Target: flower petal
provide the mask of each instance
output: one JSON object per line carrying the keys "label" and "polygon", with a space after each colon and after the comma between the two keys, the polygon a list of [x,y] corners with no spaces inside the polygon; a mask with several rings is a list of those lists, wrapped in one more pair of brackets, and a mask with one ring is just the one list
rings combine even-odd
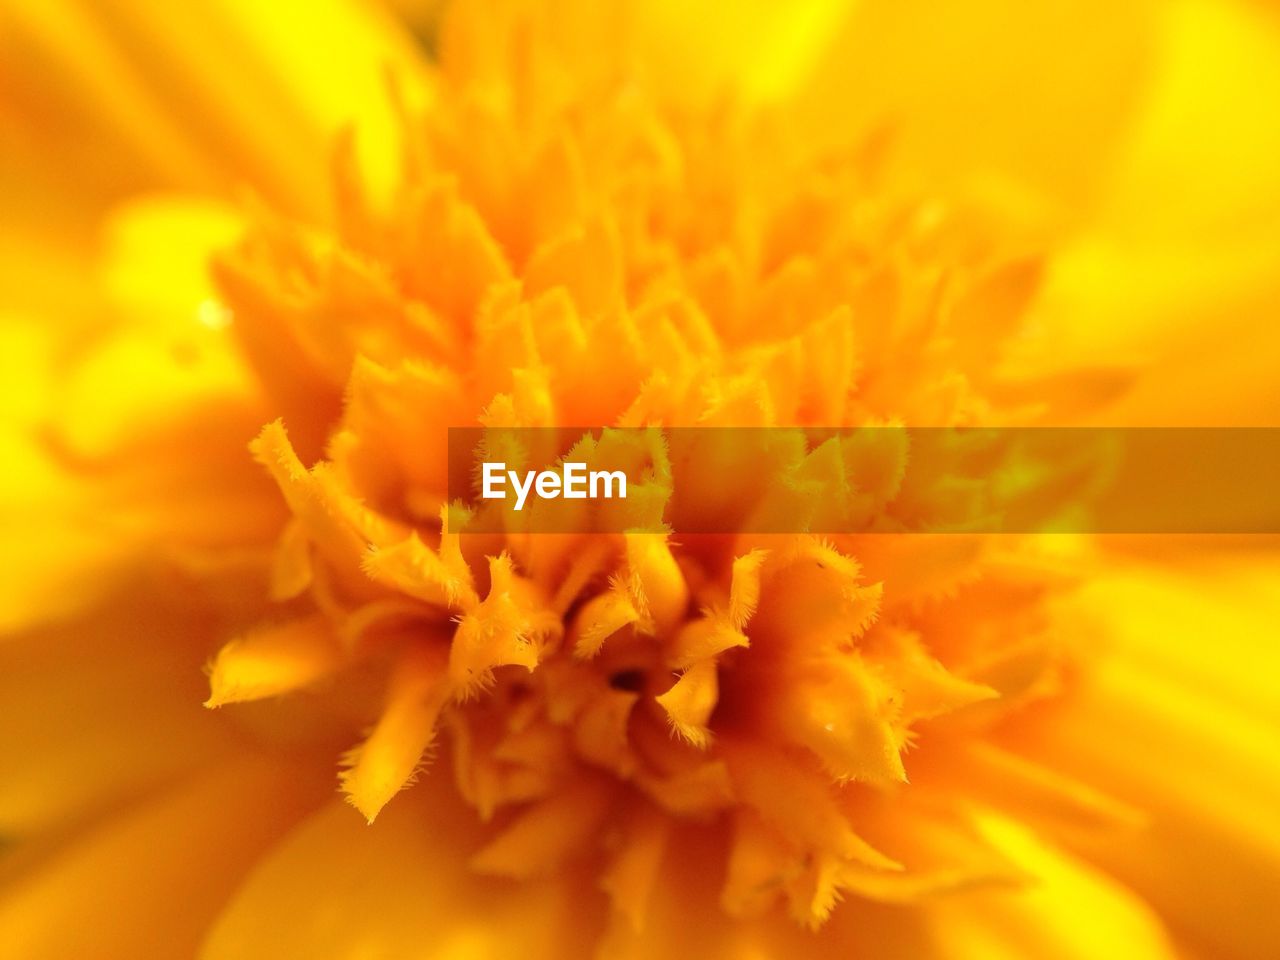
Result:
{"label": "flower petal", "polygon": [[[272,761],[223,766],[101,824],[0,890],[0,941],[10,953],[35,960],[82,956],[116,960],[146,956],[191,956],[211,919],[249,866],[278,833],[322,795],[316,782],[295,768]],[[181,908],[156,910],[161,902],[172,902]],[[254,815],[245,817],[238,812],[249,802]]]}
{"label": "flower petal", "polygon": [[1130,396],[1108,412],[1109,421],[1126,425],[1230,425],[1280,422],[1280,398],[1273,373],[1280,361],[1280,339],[1256,318],[1274,313],[1280,300],[1280,237],[1274,229],[1280,210],[1280,121],[1268,105],[1280,98],[1280,28],[1271,12],[1256,5],[1198,0],[1168,3],[1161,19],[1159,65],[1145,109],[1089,228],[1055,259],[1039,311],[1043,355],[1059,368],[1094,362],[1099,356],[1141,363],[1147,371]]}
{"label": "flower petal", "polygon": [[312,616],[278,625],[257,628],[223,646],[214,659],[210,672],[210,696],[205,702],[205,707],[216,708],[227,704],[267,698],[294,691],[311,684],[338,668],[342,661],[340,648],[325,618]]}
{"label": "flower petal", "polygon": [[976,190],[1010,199],[1022,194],[1033,207],[1045,205],[1059,218],[1077,215],[1070,205],[1086,202],[1100,187],[1140,96],[1152,47],[1154,3],[1117,6],[1103,0],[1042,2],[1030,5],[1011,0],[946,0],[868,0],[856,4],[829,44],[819,65],[806,79],[795,108],[817,137],[866,138],[878,129],[888,132],[896,174],[925,178],[936,189]]}
{"label": "flower petal", "polygon": [[213,927],[200,953],[201,960],[273,960],[280,957],[339,957],[368,956],[437,958],[522,956],[534,960],[563,960],[566,944],[578,943],[581,930],[590,928],[603,904],[571,875],[519,886],[479,876],[466,867],[466,853],[480,842],[476,818],[451,795],[452,787],[427,779],[399,803],[389,806],[373,826],[367,826],[344,804],[334,802],[305,822],[259,863]]}
{"label": "flower petal", "polygon": [[341,775],[342,788],[350,801],[371,824],[388,801],[412,780],[434,736],[437,718],[448,697],[444,651],[414,650],[403,655],[392,680],[383,712],[368,739],[347,757],[350,768]]}

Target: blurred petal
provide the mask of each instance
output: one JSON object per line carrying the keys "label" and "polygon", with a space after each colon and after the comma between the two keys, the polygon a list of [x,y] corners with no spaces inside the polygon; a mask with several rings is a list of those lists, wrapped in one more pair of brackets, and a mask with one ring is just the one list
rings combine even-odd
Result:
{"label": "blurred petal", "polygon": [[1099,0],[1022,3],[1012,0],[944,0],[867,0],[854,6],[797,95],[795,112],[815,136],[856,142],[880,131],[888,135],[896,172],[923,178],[931,189],[977,191],[999,198],[1021,199],[1058,217],[1073,217],[1100,186],[1147,77],[1153,4],[1117,4]]}
{"label": "blurred petal", "polygon": [[[316,797],[315,786],[287,765],[254,763],[225,767],[112,819],[0,889],[0,941],[9,955],[31,960],[60,960],[67,957],[93,957],[102,960],[135,960],[139,957],[190,956],[210,919],[261,850]],[[251,804],[252,817],[237,812]]]}
{"label": "blurred petal", "polygon": [[853,0],[801,0],[779,4],[766,0],[743,0],[730,4],[701,0],[653,0],[636,5],[644,57],[659,85],[669,85],[672,92],[694,99],[707,99],[730,90],[751,101],[775,101],[792,92],[828,41],[831,33],[856,4]]}
{"label": "blurred petal", "polygon": [[[392,110],[384,88],[387,68],[413,79],[421,72],[410,43],[374,8],[343,0],[312,4],[289,2],[264,5],[242,0],[172,6],[130,2],[105,6],[18,0],[5,6],[12,28],[4,48],[18,89],[17,113],[38,138],[50,133],[49,155],[68,157],[67,142],[84,146],[96,139],[108,157],[110,171],[130,171],[117,183],[107,183],[107,195],[143,185],[225,189],[243,182],[294,212],[319,216],[329,209],[327,164],[295,160],[327,156],[336,130],[349,121],[361,126],[365,159],[385,177],[392,154]],[[63,131],[47,128],[50,115],[63,119]],[[65,180],[77,181],[77,173],[68,169]]]}
{"label": "blurred petal", "polygon": [[77,456],[95,458],[114,453],[182,423],[199,405],[216,403],[246,410],[248,424],[262,415],[251,409],[255,396],[227,329],[235,320],[218,303],[207,268],[210,254],[231,242],[241,232],[241,220],[223,204],[179,195],[151,195],[135,199],[115,209],[105,224],[100,267],[106,306],[102,327],[73,338],[67,330],[69,345],[62,350],[75,359],[63,373],[61,395],[52,406],[61,413],[60,434]]}
{"label": "blurred petal", "polygon": [[449,784],[430,778],[396,804],[388,806],[371,827],[337,800],[310,818],[259,864],[213,928],[200,954],[203,960],[267,960],[283,957],[338,957],[471,958],[493,960],[514,956],[563,960],[592,955],[589,935],[603,898],[587,884],[577,885],[574,871],[562,871],[555,880],[517,885],[478,876],[466,867],[467,855],[482,843],[474,815],[460,806]]}
{"label": "blurred petal", "polygon": [[1090,866],[1041,842],[1034,834],[1007,820],[988,818],[984,830],[1003,853],[1035,879],[1025,891],[977,893],[937,902],[929,909],[943,957],[999,960],[1034,957],[1044,960],[1089,959],[1116,955],[1144,960],[1174,960],[1178,955],[1154,912],[1120,884]]}
{"label": "blurred petal", "polygon": [[116,546],[100,532],[85,525],[86,500],[83,489],[51,458],[36,434],[56,389],[52,371],[55,339],[43,325],[0,316],[0,379],[4,384],[4,403],[0,405],[0,458],[6,466],[0,473],[0,636],[42,620],[57,619],[73,614],[110,583],[100,575],[106,560],[117,555]]}
{"label": "blurred petal", "polygon": [[1259,319],[1280,310],[1280,110],[1280,24],[1267,10],[1218,0],[1178,0],[1168,5],[1161,21],[1156,73],[1147,103],[1089,231],[1057,258],[1047,282],[1041,310],[1054,362],[1066,366],[1103,357],[1146,362],[1151,372],[1109,416],[1113,422],[1131,424],[1272,424],[1280,422],[1280,336]]}
{"label": "blurred petal", "polygon": [[1087,610],[1106,611],[1110,644],[1086,670],[1083,685],[1064,709],[1015,733],[1055,757],[1063,772],[1099,784],[1145,813],[1151,826],[1135,836],[1114,837],[1085,851],[1127,881],[1161,912],[1176,919],[1182,933],[1208,956],[1239,957],[1268,956],[1280,951],[1280,917],[1258,897],[1280,874],[1280,765],[1275,758],[1280,726],[1273,694],[1278,658],[1273,640],[1280,612],[1273,554],[1256,560],[1228,559],[1172,572],[1144,567],[1097,577],[1081,599]]}
{"label": "blurred petal", "polygon": [[[224,727],[201,715],[197,703],[201,688],[202,632],[186,615],[175,622],[173,612],[139,611],[117,606],[96,609],[91,620],[6,639],[0,646],[0,751],[9,769],[0,782],[0,835],[30,836],[91,814],[108,804],[155,787],[219,757],[228,746]],[[148,637],[164,637],[170,642],[149,645]]]}
{"label": "blurred petal", "polygon": [[[153,196],[122,206],[107,223],[99,267],[106,298],[76,321],[38,323],[17,318],[0,328],[6,401],[0,417],[0,451],[11,466],[0,474],[0,629],[15,629],[38,620],[68,616],[107,590],[165,535],[170,547],[263,537],[278,513],[269,487],[245,455],[245,444],[264,418],[225,325],[231,321],[214,297],[205,264],[209,251],[235,234],[239,222],[221,205],[172,196]],[[183,497],[156,495],[182,489]]]}

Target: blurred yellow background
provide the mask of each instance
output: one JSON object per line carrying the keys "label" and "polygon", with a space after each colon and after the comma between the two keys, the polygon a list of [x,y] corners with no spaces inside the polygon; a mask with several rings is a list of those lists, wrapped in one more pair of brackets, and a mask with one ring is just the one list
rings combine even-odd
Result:
{"label": "blurred yellow background", "polygon": [[[0,958],[309,958],[1278,957],[1280,566],[1273,537],[663,535],[577,530],[533,537],[450,507],[442,453],[448,426],[1280,426],[1280,13],[1248,0],[629,2],[494,0],[299,3],[0,0],[0,866]],[[841,482],[885,505],[902,495],[907,455],[842,463]],[[754,487],[717,490],[728,510],[750,511]]]}

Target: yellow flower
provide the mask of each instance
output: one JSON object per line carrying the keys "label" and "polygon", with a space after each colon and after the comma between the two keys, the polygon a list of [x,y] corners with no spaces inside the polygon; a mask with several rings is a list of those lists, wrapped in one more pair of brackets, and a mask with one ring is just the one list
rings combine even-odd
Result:
{"label": "yellow flower", "polygon": [[[1267,902],[1280,874],[1275,545],[1270,539],[600,533],[533,534],[451,505],[447,428],[1275,423],[1280,342],[1265,324],[1279,300],[1280,28],[1270,10],[1219,0],[1135,4],[749,3],[558,4],[489,0],[388,11],[333,5],[5,3],[2,189],[13,210],[0,271],[4,375],[0,699],[0,957],[171,957],[1266,957],[1280,952],[1280,925]],[[741,484],[675,462],[671,492],[650,488],[637,510],[748,526],[778,461],[740,463],[726,447],[709,456],[745,470]],[[937,499],[890,439],[843,453],[867,515],[936,507]],[[622,461],[651,454],[620,432],[578,449]]]}

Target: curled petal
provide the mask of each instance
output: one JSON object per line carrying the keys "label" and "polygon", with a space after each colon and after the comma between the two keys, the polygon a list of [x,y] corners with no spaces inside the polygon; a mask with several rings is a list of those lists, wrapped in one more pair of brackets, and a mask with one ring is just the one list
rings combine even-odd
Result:
{"label": "curled petal", "polygon": [[655,699],[666,712],[673,729],[694,746],[704,749],[709,745],[711,734],[708,724],[718,698],[717,668],[714,660],[708,659],[699,662],[684,672],[670,690]]}

